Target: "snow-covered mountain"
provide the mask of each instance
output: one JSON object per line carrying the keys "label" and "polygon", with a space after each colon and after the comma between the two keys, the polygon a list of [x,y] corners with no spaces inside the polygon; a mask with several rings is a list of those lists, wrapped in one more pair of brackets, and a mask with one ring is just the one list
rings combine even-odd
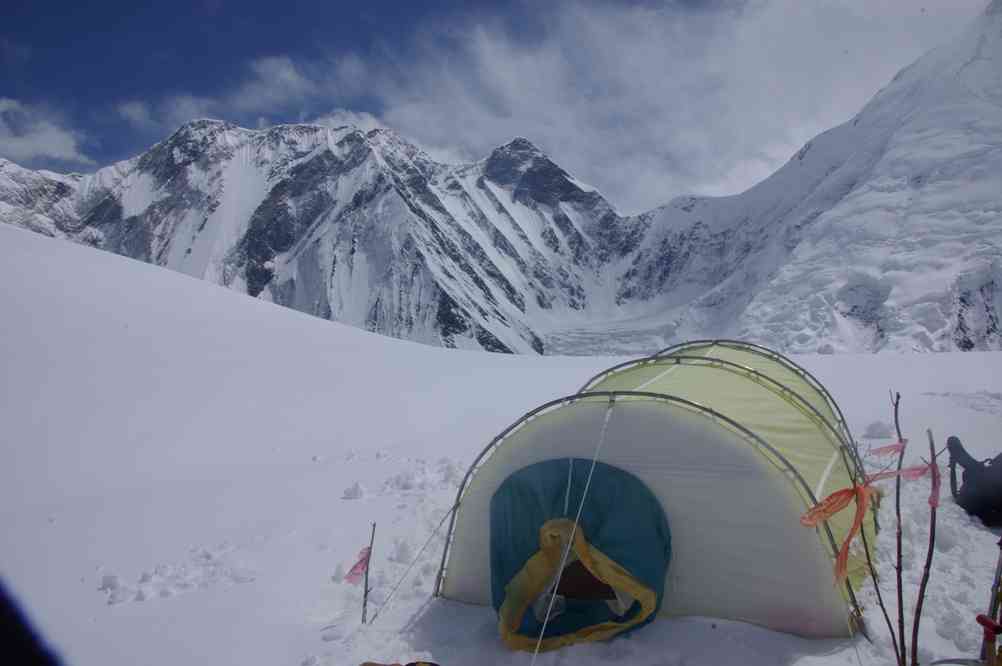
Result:
{"label": "snow-covered mountain", "polygon": [[0,162],[0,214],[3,220],[54,236],[63,236],[225,285],[305,312],[391,335],[435,344],[503,351],[544,351],[536,323],[602,307],[609,273],[605,268],[633,251],[640,238],[632,221],[621,219],[596,191],[578,183],[525,139],[516,139],[474,165],[441,165],[389,130],[360,131],[356,129],[290,124],[256,132],[218,121],[202,120],[187,124],[143,155],[82,177],[28,171],[8,162]]}
{"label": "snow-covered mountain", "polygon": [[772,176],[742,194],[721,198],[683,197],[639,216],[621,216],[596,190],[580,183],[525,139],[516,139],[473,165],[442,165],[391,131],[292,125],[254,131],[210,119],[189,123],[142,155],[85,176],[26,170],[0,159],[0,221],[72,239],[174,269],[312,314],[398,337],[439,345],[521,352],[572,353],[645,351],[686,337],[739,336],[793,352],[830,351],[1001,349],[1002,338],[1002,0],[995,0],[964,35],[906,68],[853,119],[813,139]]}

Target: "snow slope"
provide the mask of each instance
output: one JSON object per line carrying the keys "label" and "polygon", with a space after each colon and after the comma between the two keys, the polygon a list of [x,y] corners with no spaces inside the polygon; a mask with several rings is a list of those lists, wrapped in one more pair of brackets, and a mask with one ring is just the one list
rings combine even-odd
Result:
{"label": "snow slope", "polygon": [[1001,350],[1002,336],[1002,10],[995,0],[964,34],[904,69],[851,120],[812,139],[776,173],[744,193],[728,197],[681,197],[642,215],[622,217],[597,191],[580,183],[525,139],[515,139],[474,164],[441,165],[392,131],[288,125],[256,131],[209,119],[191,122],[143,154],[84,177],[30,171],[0,159],[0,221],[77,241],[174,269],[305,312],[385,334],[440,346],[534,353],[638,353],[693,337],[739,336],[791,352]]}
{"label": "snow slope", "polygon": [[[442,542],[435,538],[376,625],[359,627],[359,589],[330,579],[350,565],[376,520],[373,607],[377,609],[451,504],[458,479],[479,449],[504,426],[544,400],[574,391],[588,376],[620,359],[514,356],[440,349],[382,337],[253,300],[172,272],[3,225],[0,229],[0,309],[5,319],[0,331],[0,424],[0,576],[26,604],[31,616],[70,664],[175,666],[179,664],[316,665],[431,658],[444,665],[529,663],[502,649],[491,610],[428,599]],[[1002,353],[806,356],[798,359],[828,385],[860,435],[875,421],[888,421],[887,387],[902,391],[905,434],[918,443],[929,426],[940,441],[954,432],[981,458],[997,451],[1002,413]],[[541,656],[539,664],[802,664],[888,663],[889,650],[872,606],[868,616],[877,641],[805,641],[743,624],[703,619],[661,620],[628,638]],[[994,563],[996,537],[945,501],[923,635],[926,657],[974,653],[978,643],[972,615],[982,609]],[[920,481],[905,487],[906,579],[913,590],[924,545],[927,486]],[[885,584],[890,583],[890,530],[877,543]]]}

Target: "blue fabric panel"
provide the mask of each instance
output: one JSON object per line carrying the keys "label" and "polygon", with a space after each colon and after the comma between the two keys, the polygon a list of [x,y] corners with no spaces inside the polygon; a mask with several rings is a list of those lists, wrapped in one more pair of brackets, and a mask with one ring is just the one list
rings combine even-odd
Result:
{"label": "blue fabric panel", "polygon": [[[557,518],[575,519],[591,465],[591,460],[562,458],[538,463],[519,470],[506,479],[492,498],[490,515],[492,603],[496,611],[501,608],[507,584],[539,549],[539,530],[546,521]],[[597,462],[579,524],[588,542],[618,563],[657,594],[657,608],[662,604],[664,582],[671,555],[670,531],[661,505],[643,482],[623,470]],[[546,636],[566,634],[608,620],[623,620],[640,610],[637,603],[622,617],[615,617],[604,602],[568,600],[567,611],[549,622]],[[540,627],[530,609],[524,618],[520,633],[538,635]],[[568,468],[573,465],[568,503]]]}

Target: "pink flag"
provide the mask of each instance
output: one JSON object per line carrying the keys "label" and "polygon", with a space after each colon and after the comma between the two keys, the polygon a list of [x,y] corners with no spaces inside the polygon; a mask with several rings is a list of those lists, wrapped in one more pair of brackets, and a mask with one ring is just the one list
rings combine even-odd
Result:
{"label": "pink flag", "polygon": [[930,471],[930,465],[921,465],[901,469],[900,471],[890,470],[867,476],[866,483],[870,483],[898,476],[906,480],[916,480],[922,477]]}
{"label": "pink flag", "polygon": [[365,547],[360,551],[357,561],[345,576],[344,580],[349,583],[354,584],[361,582],[369,564],[370,552],[370,547]]}
{"label": "pink flag", "polygon": [[908,439],[903,439],[895,443],[870,450],[870,455],[875,455],[880,456],[900,453],[908,442]]}
{"label": "pink flag", "polygon": [[941,475],[937,464],[933,462],[930,467],[933,473],[932,480],[931,491],[929,499],[929,505],[934,508],[939,506],[941,479]]}

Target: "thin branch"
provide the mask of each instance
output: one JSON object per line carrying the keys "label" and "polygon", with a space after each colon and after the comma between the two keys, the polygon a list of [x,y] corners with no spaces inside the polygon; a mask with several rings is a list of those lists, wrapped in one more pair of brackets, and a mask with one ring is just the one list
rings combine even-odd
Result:
{"label": "thin branch", "polygon": [[927,429],[930,452],[932,459],[930,466],[932,477],[932,492],[930,496],[930,531],[926,557],[923,574],[919,589],[914,615],[912,631],[912,666],[918,666],[918,641],[919,627],[926,589],[930,574],[931,564],[934,554],[940,473],[936,460],[937,454],[935,449],[932,431]]}
{"label": "thin branch", "polygon": [[[896,529],[896,586],[898,610],[898,642],[900,647],[899,666],[907,666],[907,645],[905,641],[904,607],[903,598],[902,567],[902,532],[900,495],[901,485],[901,478],[899,473],[895,480],[895,507]],[[894,409],[894,420],[898,441],[903,439],[900,427],[899,415],[900,393],[895,393],[892,401]],[[903,462],[904,448],[901,449],[897,463],[897,469],[900,473]]]}
{"label": "thin branch", "polygon": [[[864,547],[864,551],[866,558],[867,566],[877,599],[879,608],[880,608],[890,636],[896,658],[896,663],[901,664],[901,656],[899,647],[895,632],[880,589],[879,578],[874,564],[872,558],[865,528],[860,532]],[[864,477],[859,481],[866,484],[866,475],[865,470],[860,470]],[[876,510],[874,507],[874,523],[876,532]],[[880,470],[885,472],[893,462]],[[872,450],[872,445],[868,448]]]}
{"label": "thin branch", "polygon": [[881,473],[887,471],[896,464],[893,459],[882,467],[878,468],[873,474],[867,476],[874,476]]}
{"label": "thin branch", "polygon": [[896,657],[897,664],[901,662],[900,652],[894,629],[880,591],[878,576],[870,554],[870,549],[864,528],[860,532],[862,539],[866,556],[867,565],[877,598],[878,604],[881,610],[889,631]]}

